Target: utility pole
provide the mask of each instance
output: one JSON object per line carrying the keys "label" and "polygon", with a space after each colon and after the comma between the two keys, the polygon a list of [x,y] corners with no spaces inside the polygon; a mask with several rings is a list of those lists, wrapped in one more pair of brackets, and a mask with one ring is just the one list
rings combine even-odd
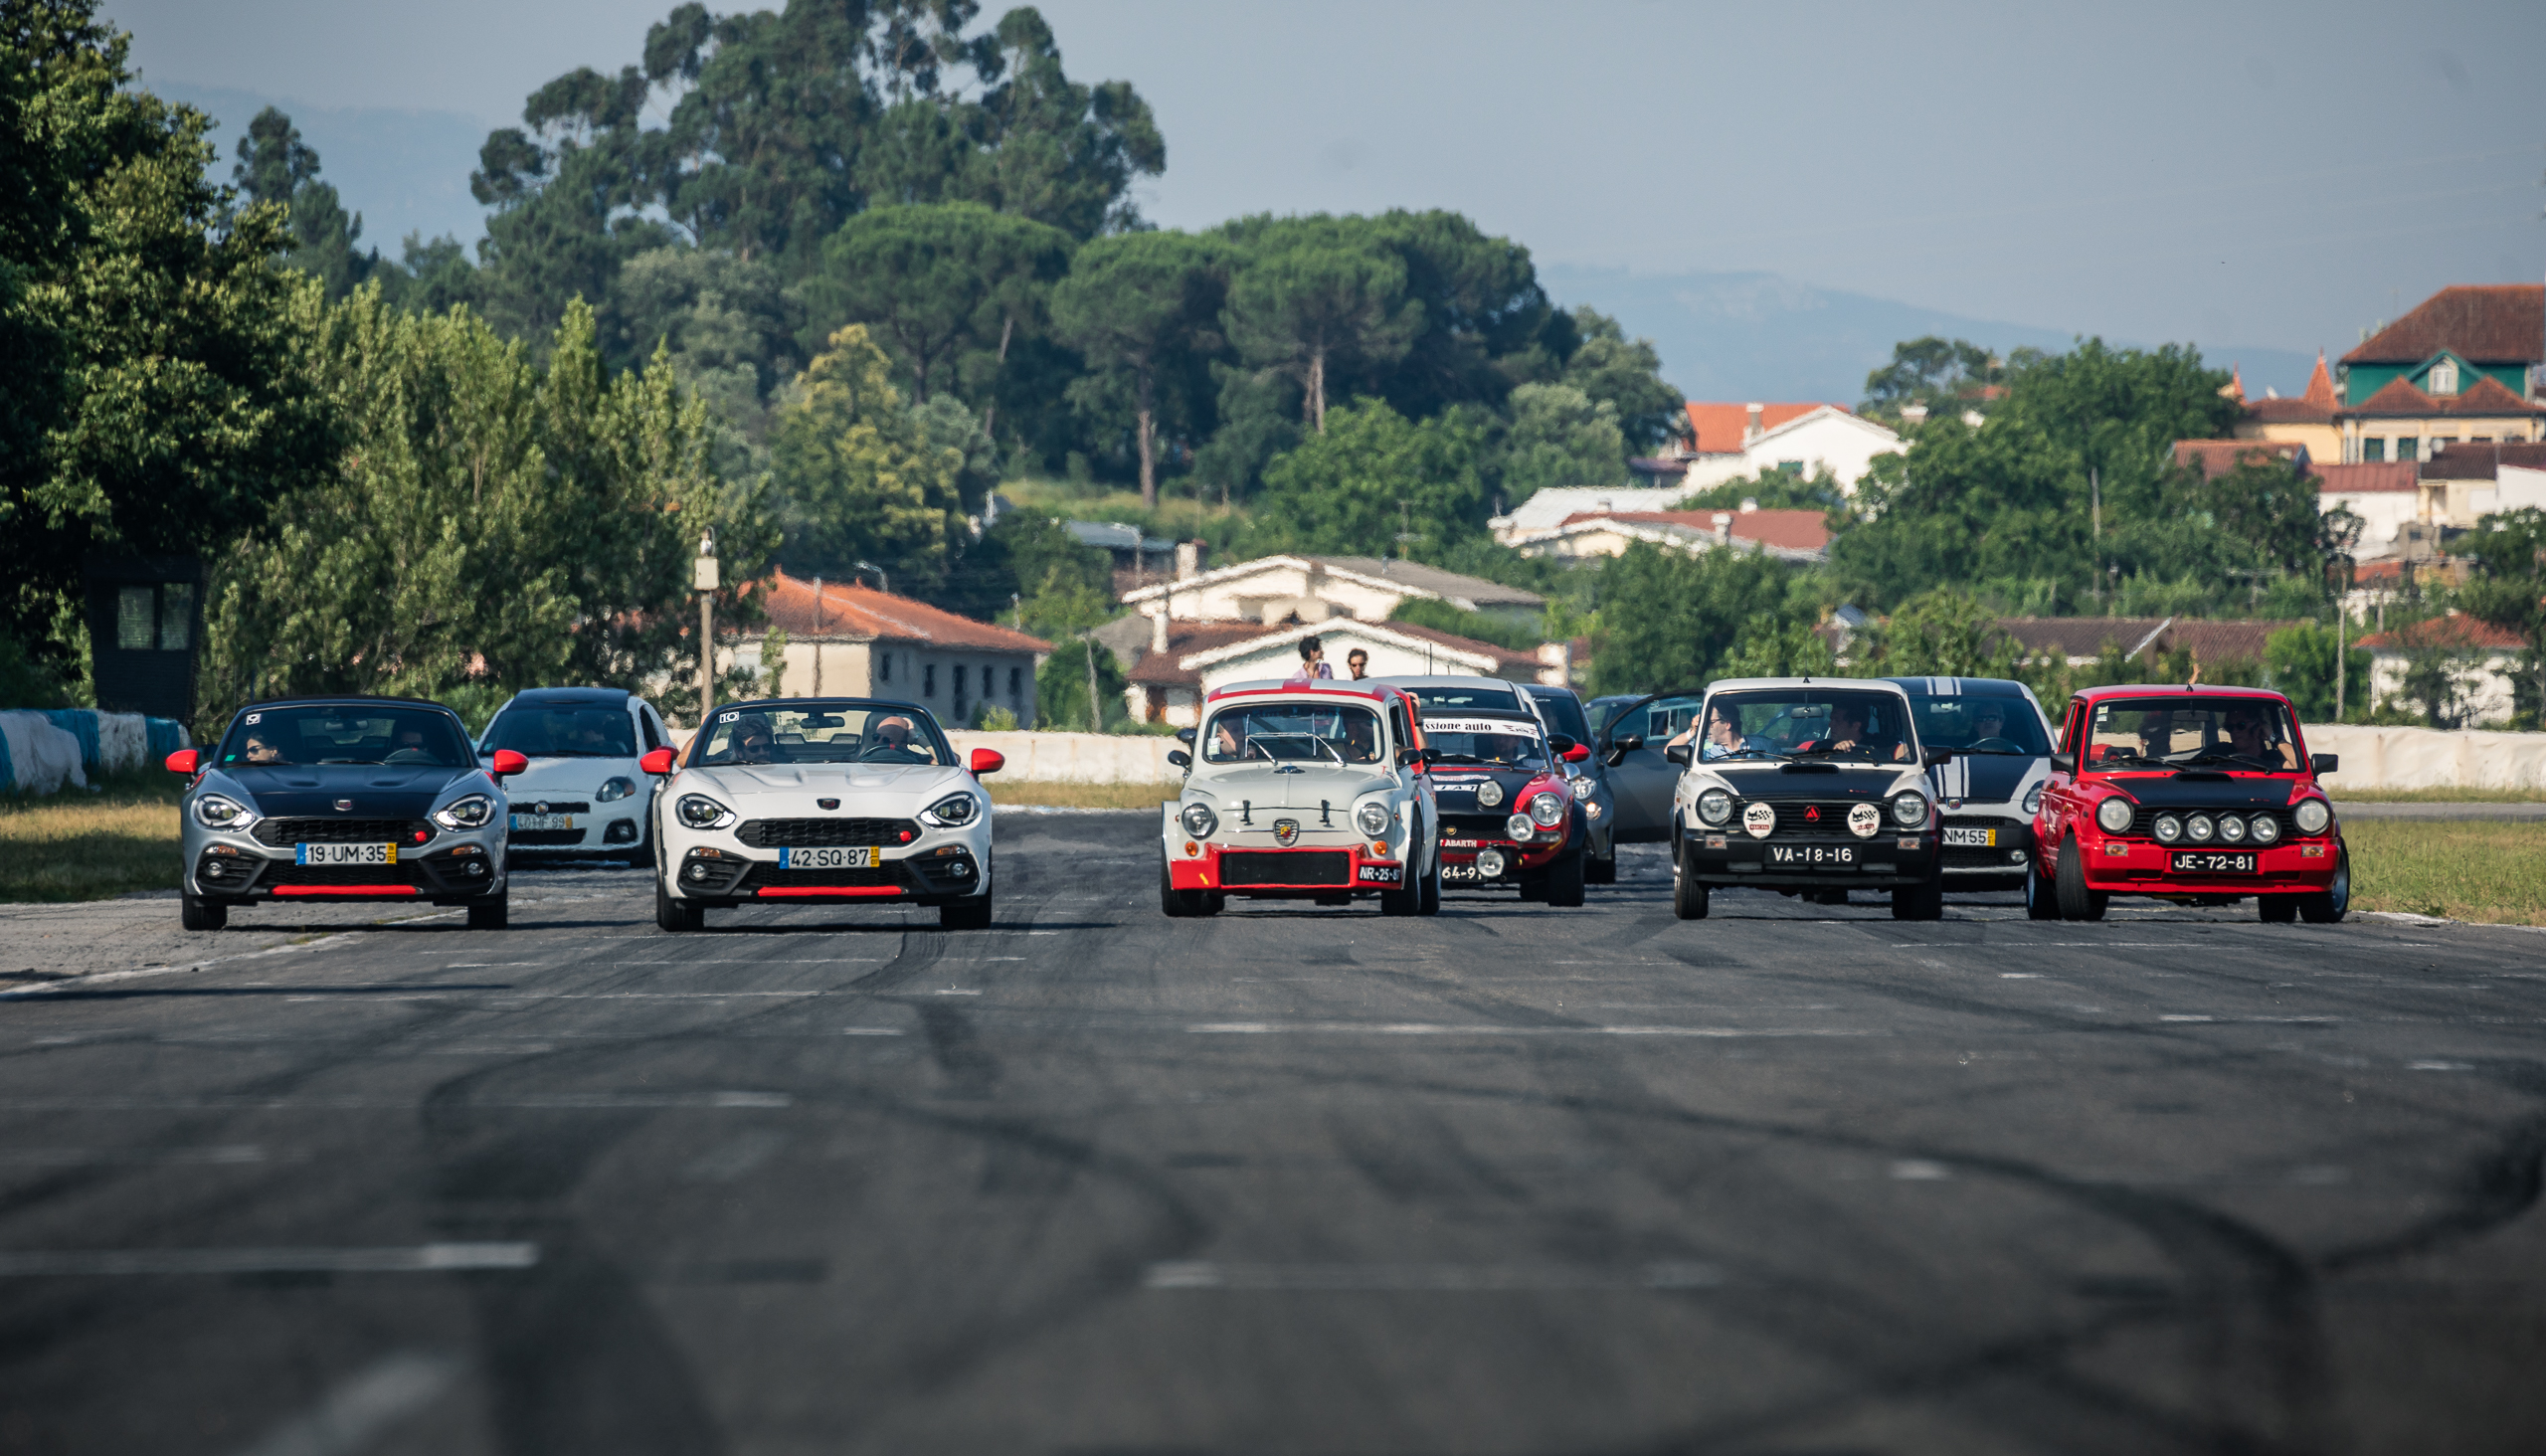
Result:
{"label": "utility pole", "polygon": [[2103,598],[2103,564],[2100,552],[2100,508],[2099,471],[2097,467],[2091,466],[2091,512],[2093,546],[2096,565],[2096,594],[2100,602]]}
{"label": "utility pole", "polygon": [[714,674],[712,623],[713,595],[720,587],[720,576],[711,527],[702,533],[698,554],[694,564],[694,587],[699,595],[700,617],[700,657],[698,682],[700,697],[698,728],[703,732],[714,701]]}
{"label": "utility pole", "polygon": [[2347,668],[2345,645],[2345,629],[2347,625],[2347,610],[2338,595],[2337,602],[2337,648],[2335,664],[2335,722],[2339,725],[2344,721]]}

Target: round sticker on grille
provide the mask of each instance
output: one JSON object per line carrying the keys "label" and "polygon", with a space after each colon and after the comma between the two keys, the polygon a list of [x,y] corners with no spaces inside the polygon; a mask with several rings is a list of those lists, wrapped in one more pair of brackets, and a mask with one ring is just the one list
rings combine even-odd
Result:
{"label": "round sticker on grille", "polygon": [[1743,814],[1743,825],[1746,832],[1754,837],[1764,838],[1771,833],[1775,825],[1776,816],[1773,807],[1763,803],[1752,803],[1745,808]]}
{"label": "round sticker on grille", "polygon": [[1881,827],[1881,812],[1875,805],[1862,803],[1854,806],[1849,811],[1847,822],[1851,832],[1860,837],[1872,837]]}

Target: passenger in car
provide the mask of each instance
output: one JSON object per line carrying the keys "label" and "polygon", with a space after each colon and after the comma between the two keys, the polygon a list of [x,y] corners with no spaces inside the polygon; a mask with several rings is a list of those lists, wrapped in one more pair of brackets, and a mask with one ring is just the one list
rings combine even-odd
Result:
{"label": "passenger in car", "polygon": [[2235,753],[2265,763],[2277,763],[2283,770],[2295,770],[2298,766],[2295,746],[2284,740],[2275,740],[2273,732],[2275,725],[2268,721],[2270,715],[2253,706],[2231,706],[2223,714],[2223,725],[2228,731],[2231,747]]}

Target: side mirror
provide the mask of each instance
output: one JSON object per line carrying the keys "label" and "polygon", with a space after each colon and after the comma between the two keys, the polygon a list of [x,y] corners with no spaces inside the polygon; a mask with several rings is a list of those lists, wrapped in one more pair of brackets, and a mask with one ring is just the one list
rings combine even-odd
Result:
{"label": "side mirror", "polygon": [[1577,741],[1561,733],[1550,733],[1547,740],[1551,751],[1561,757],[1575,746]]}
{"label": "side mirror", "polygon": [[639,758],[640,770],[650,776],[667,776],[674,772],[676,752],[668,747],[653,749]]}
{"label": "side mirror", "polygon": [[1664,758],[1671,763],[1684,766],[1691,764],[1693,756],[1691,744],[1670,744],[1664,748]]}
{"label": "side mirror", "polygon": [[1195,730],[1190,728],[1178,729],[1174,736],[1181,742],[1188,746],[1192,745],[1195,740]]}
{"label": "side mirror", "polygon": [[1565,763],[1581,763],[1589,760],[1590,752],[1588,747],[1579,743],[1568,742],[1558,755]]}
{"label": "side mirror", "polygon": [[1003,769],[1004,759],[1002,754],[987,748],[978,748],[971,751],[967,768],[976,778]]}
{"label": "side mirror", "polygon": [[1166,760],[1170,765],[1182,768],[1189,768],[1191,763],[1190,755],[1181,750],[1172,750],[1166,756]]}
{"label": "side mirror", "polygon": [[2337,773],[2339,768],[2339,754],[2312,754],[2310,758],[2310,770],[2312,775],[2320,777]]}
{"label": "side mirror", "polygon": [[1921,753],[1924,767],[1937,767],[1950,762],[1957,756],[1950,748],[1924,748]]}
{"label": "side mirror", "polygon": [[166,770],[175,774],[191,776],[198,772],[201,761],[201,751],[194,749],[182,749],[169,754],[163,763]]}
{"label": "side mirror", "polygon": [[1644,737],[1637,735],[1627,735],[1611,740],[1610,746],[1613,751],[1621,754],[1641,750],[1645,745]]}
{"label": "side mirror", "polygon": [[1433,763],[1438,758],[1438,751],[1428,748],[1418,749],[1408,748],[1399,750],[1397,754],[1398,767],[1419,767]]}
{"label": "side mirror", "polygon": [[2074,756],[2056,753],[2048,756],[2050,766],[2055,773],[2074,774],[2076,770]]}
{"label": "side mirror", "polygon": [[488,768],[490,775],[498,780],[525,772],[528,766],[528,759],[518,751],[508,750],[498,750],[492,755]]}

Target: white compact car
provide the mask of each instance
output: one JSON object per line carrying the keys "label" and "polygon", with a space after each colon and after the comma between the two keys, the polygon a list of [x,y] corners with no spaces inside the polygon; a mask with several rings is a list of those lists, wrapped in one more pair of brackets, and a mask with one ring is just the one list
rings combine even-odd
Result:
{"label": "white compact car", "polygon": [[1194,750],[1169,755],[1187,775],[1178,800],[1162,807],[1161,906],[1171,918],[1215,914],[1232,894],[1254,898],[1305,899],[1336,906],[1374,893],[1385,915],[1434,915],[1440,906],[1439,821],[1422,738],[1409,697],[1391,685],[1319,681],[1234,683],[1207,696],[1198,728],[1178,734]]}
{"label": "white compact car", "polygon": [[511,783],[506,846],[509,854],[526,858],[612,856],[636,866],[652,862],[652,848],[643,835],[651,805],[651,783],[639,765],[644,753],[670,745],[668,731],[649,703],[622,689],[586,687],[534,689],[515,694],[491,719],[478,744],[481,760],[506,749],[523,755],[530,765]]}
{"label": "white compact car", "polygon": [[756,904],[894,902],[937,906],[946,929],[988,929],[993,910],[992,804],[978,779],[1002,767],[1002,755],[981,748],[960,764],[934,717],[916,705],[875,699],[770,699],[718,707],[684,753],[665,748],[645,756],[643,770],[661,780],[653,812],[658,925],[668,932],[700,929],[708,908]]}

